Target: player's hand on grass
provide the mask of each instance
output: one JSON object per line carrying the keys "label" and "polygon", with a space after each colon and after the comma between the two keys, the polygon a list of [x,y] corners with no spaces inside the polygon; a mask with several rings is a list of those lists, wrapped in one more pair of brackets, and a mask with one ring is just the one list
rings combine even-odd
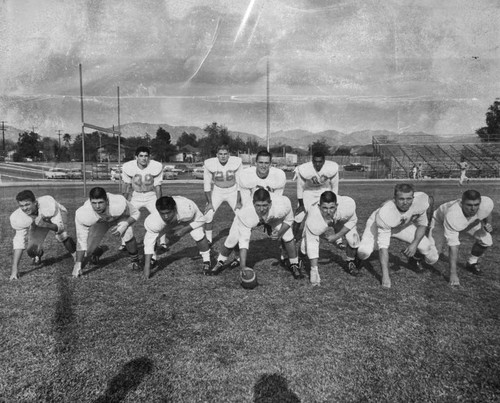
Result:
{"label": "player's hand on grass", "polygon": [[82,265],[81,262],[75,262],[74,267],[72,272],[72,276],[75,278],[78,278],[81,274],[81,269]]}
{"label": "player's hand on grass", "polygon": [[10,276],[9,280],[11,281],[14,280],[18,280],[18,276],[17,273],[12,273]]}
{"label": "player's hand on grass", "polygon": [[382,279],[382,287],[387,288],[391,288],[391,282],[390,277],[386,276],[383,276]]}
{"label": "player's hand on grass", "polygon": [[452,286],[460,286],[460,284],[459,279],[457,275],[452,275],[450,276],[449,285]]}
{"label": "player's hand on grass", "polygon": [[279,233],[280,232],[276,229],[273,229],[270,235],[270,238],[273,240],[278,240],[280,238]]}

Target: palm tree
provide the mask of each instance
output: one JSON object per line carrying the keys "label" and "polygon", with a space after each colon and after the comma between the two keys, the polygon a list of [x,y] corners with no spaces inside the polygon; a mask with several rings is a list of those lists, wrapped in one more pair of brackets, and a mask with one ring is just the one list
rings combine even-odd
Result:
{"label": "palm tree", "polygon": [[63,136],[63,140],[64,142],[66,147],[69,148],[69,144],[71,140],[71,135],[69,133],[65,133]]}

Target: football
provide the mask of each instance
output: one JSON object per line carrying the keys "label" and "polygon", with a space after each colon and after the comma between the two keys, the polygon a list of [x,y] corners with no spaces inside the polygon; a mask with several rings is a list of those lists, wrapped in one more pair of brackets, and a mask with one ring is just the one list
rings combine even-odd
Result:
{"label": "football", "polygon": [[245,267],[240,272],[240,283],[243,288],[248,289],[254,289],[258,285],[256,273],[251,268]]}

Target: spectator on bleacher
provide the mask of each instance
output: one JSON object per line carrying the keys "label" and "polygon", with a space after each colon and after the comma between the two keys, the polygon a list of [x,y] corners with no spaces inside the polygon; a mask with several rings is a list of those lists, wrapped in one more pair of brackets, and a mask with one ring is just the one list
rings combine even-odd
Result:
{"label": "spectator on bleacher", "polygon": [[461,162],[459,163],[460,169],[460,174],[459,185],[462,186],[466,181],[467,183],[469,182],[469,178],[466,176],[466,172],[469,166],[467,162],[462,158]]}
{"label": "spectator on bleacher", "polygon": [[457,273],[457,263],[460,243],[459,236],[462,233],[467,233],[475,239],[471,252],[466,264],[465,268],[472,273],[480,276],[482,272],[478,266],[478,260],[493,243],[491,233],[493,229],[491,223],[491,215],[493,208],[493,202],[490,197],[481,196],[480,193],[474,190],[469,190],[464,192],[461,199],[451,201],[443,204],[435,211],[431,223],[429,237],[440,253],[445,241],[449,249],[450,285],[455,286],[459,286],[459,281]]}
{"label": "spectator on bleacher", "polygon": [[422,180],[423,179],[422,172],[423,170],[422,163],[419,163],[417,167],[416,179],[418,180]]}
{"label": "spectator on bleacher", "polygon": [[417,178],[417,172],[418,170],[416,165],[414,163],[411,174],[411,179],[412,179],[416,180]]}

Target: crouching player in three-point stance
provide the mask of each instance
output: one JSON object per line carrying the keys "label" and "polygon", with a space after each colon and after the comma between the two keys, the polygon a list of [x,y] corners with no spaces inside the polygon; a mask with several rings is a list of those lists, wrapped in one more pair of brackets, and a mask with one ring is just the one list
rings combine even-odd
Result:
{"label": "crouching player in three-point stance", "polygon": [[150,277],[150,270],[155,262],[155,245],[157,237],[164,235],[171,240],[171,237],[180,238],[189,233],[196,242],[201,256],[203,260],[203,265],[202,269],[204,273],[210,271],[210,247],[204,231],[205,217],[193,201],[181,196],[163,196],[156,201],[156,211],[147,217],[144,224],[146,231],[144,239],[144,252],[145,256],[144,269],[144,276],[146,279]]}
{"label": "crouching player in three-point stance", "polygon": [[240,157],[229,156],[229,150],[227,145],[220,145],[217,150],[217,157],[205,160],[204,165],[204,190],[207,202],[205,213],[206,222],[205,231],[207,239],[211,243],[212,239],[213,217],[220,206],[225,200],[234,211],[241,208],[241,199],[240,192],[238,187],[239,175],[242,168],[242,161]]}
{"label": "crouching player in three-point stance", "polygon": [[[304,233],[301,243],[301,253],[306,254],[310,261],[311,267],[310,280],[313,285],[320,285],[320,278],[318,270],[319,244],[321,236],[325,237],[329,242],[335,242],[339,239],[345,238],[347,243],[346,252],[347,257],[345,270],[353,276],[359,275],[359,270],[356,257],[356,251],[359,245],[359,236],[356,227],[357,222],[356,205],[352,198],[345,196],[337,196],[331,191],[326,191],[321,194],[318,204],[316,203],[309,207],[304,229]],[[332,226],[335,232],[327,235],[327,229]]]}
{"label": "crouching player in three-point stance", "polygon": [[274,196],[271,201],[271,196],[269,192],[262,188],[258,188],[253,195],[253,203],[245,205],[242,209],[237,212],[230,229],[229,234],[220,252],[217,263],[210,271],[207,275],[218,275],[225,267],[225,263],[232,249],[238,244],[240,251],[240,266],[243,270],[246,266],[247,256],[252,229],[262,225],[272,240],[282,240],[285,249],[289,257],[290,264],[289,269],[295,279],[304,278],[305,274],[299,266],[295,242],[291,228],[293,221],[293,213],[290,200],[284,196]]}
{"label": "crouching player in three-point stance", "polygon": [[378,249],[380,262],[382,269],[382,286],[389,289],[391,285],[388,266],[390,238],[393,237],[409,244],[403,252],[408,258],[411,266],[418,271],[422,270],[420,263],[423,254],[426,263],[432,265],[438,261],[439,256],[435,246],[425,235],[429,223],[428,212],[432,210],[432,199],[426,194],[422,192],[415,192],[411,184],[397,184],[394,190],[394,199],[387,201],[378,209],[372,213],[367,222],[358,251],[358,257],[362,260],[368,259],[374,249]]}
{"label": "crouching player in three-point stance", "polygon": [[19,208],[14,211],[10,217],[10,221],[12,228],[16,231],[13,241],[13,246],[14,252],[10,279],[15,281],[18,277],[18,267],[23,251],[27,247],[27,253],[33,260],[33,264],[40,264],[43,253],[42,245],[49,231],[53,231],[57,240],[62,243],[72,255],[76,249],[74,240],[67,234],[66,229],[67,211],[65,207],[57,202],[52,196],[42,196],[37,199],[31,190],[25,190],[17,194],[16,198]]}
{"label": "crouching player in three-point stance", "polygon": [[76,260],[73,271],[73,277],[78,277],[81,273],[84,257],[89,258],[93,264],[97,263],[101,254],[98,248],[101,241],[108,230],[113,234],[121,238],[125,244],[131,259],[132,269],[138,269],[138,253],[136,240],[133,233],[132,226],[140,216],[139,210],[130,203],[121,195],[107,193],[102,187],[93,187],[89,193],[89,199],[75,212],[75,222],[77,237],[77,245]]}
{"label": "crouching player in three-point stance", "polygon": [[481,196],[480,193],[474,190],[469,190],[463,193],[461,200],[454,200],[443,204],[434,212],[431,224],[430,238],[435,244],[439,253],[446,242],[449,249],[450,285],[455,286],[459,286],[459,279],[457,273],[457,264],[459,247],[460,243],[459,238],[459,233],[466,233],[474,237],[475,240],[465,268],[477,276],[483,274],[478,265],[478,260],[485,250],[493,244],[491,233],[493,229],[491,223],[491,215],[493,208],[493,202],[489,197]]}

